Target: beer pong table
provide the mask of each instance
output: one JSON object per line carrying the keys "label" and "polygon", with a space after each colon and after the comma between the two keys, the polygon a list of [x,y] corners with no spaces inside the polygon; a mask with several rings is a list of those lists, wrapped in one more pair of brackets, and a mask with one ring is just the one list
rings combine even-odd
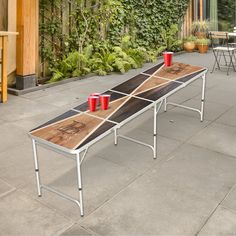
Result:
{"label": "beer pong table", "polygon": [[[42,188],[56,194],[75,203],[79,206],[81,216],[84,216],[82,192],[83,188],[81,176],[81,166],[89,147],[109,134],[114,132],[114,144],[118,145],[118,138],[122,138],[144,146],[152,150],[154,159],[157,158],[157,116],[163,104],[165,112],[168,105],[176,106],[191,110],[200,114],[200,120],[203,121],[206,77],[207,69],[203,67],[195,66],[176,62],[170,67],[166,67],[161,63],[126,81],[111,89],[107,90],[104,94],[110,94],[111,98],[108,111],[99,109],[94,112],[90,112],[88,108],[88,103],[86,102],[74,108],[38,127],[32,130],[29,134],[32,140],[34,161],[38,196],[42,196]],[[76,161],[78,189],[78,200],[54,188],[41,184],[40,177],[37,150],[37,145],[63,154],[68,157],[72,158]],[[122,135],[118,133],[119,129],[139,115],[152,108],[154,117],[153,130],[153,144],[148,144],[134,138]],[[197,79],[202,79],[202,92],[200,109],[189,107],[179,104],[168,102],[168,97],[185,87]]]}

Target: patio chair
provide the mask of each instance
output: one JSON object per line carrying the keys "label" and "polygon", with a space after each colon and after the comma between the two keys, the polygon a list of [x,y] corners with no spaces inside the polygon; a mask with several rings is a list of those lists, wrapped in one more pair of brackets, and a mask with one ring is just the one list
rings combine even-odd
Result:
{"label": "patio chair", "polygon": [[[229,69],[232,67],[236,72],[235,68],[235,64],[236,60],[235,56],[236,48],[232,46],[234,45],[230,45],[229,41],[229,37],[227,32],[213,31],[212,30],[209,34],[209,36],[211,40],[211,44],[213,51],[213,55],[214,53],[215,60],[211,73],[215,70],[216,64],[219,71],[221,68],[222,67],[226,67],[227,69],[227,75],[229,75]],[[223,56],[225,64],[223,65],[221,64],[221,60],[222,56]],[[226,59],[229,58],[229,60]]]}

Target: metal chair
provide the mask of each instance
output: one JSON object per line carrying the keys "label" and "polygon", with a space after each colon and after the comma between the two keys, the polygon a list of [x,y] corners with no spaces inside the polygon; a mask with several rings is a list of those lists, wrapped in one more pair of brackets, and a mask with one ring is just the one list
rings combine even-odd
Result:
{"label": "metal chair", "polygon": [[[227,69],[227,75],[229,75],[229,70],[231,67],[236,71],[234,63],[236,62],[235,54],[236,50],[236,48],[229,44],[229,37],[227,32],[213,31],[212,30],[209,34],[209,36],[211,40],[211,44],[213,51],[213,55],[214,53],[215,60],[211,73],[215,70],[216,64],[219,71],[221,68],[222,67],[226,67]],[[225,64],[224,65],[220,64],[222,56],[223,56]],[[229,58],[229,60],[226,59]]]}

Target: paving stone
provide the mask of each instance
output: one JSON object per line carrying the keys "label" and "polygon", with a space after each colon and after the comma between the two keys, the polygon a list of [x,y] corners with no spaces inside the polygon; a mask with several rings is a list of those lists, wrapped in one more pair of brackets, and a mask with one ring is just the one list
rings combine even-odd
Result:
{"label": "paving stone", "polygon": [[[28,142],[24,144],[8,150],[0,154],[0,177],[15,187],[22,187],[28,185],[36,195],[36,191],[34,165],[32,149],[32,145],[29,139]],[[43,148],[38,148],[38,152],[40,172],[42,175],[42,180],[46,182],[53,180],[65,172],[69,170],[75,166],[75,162],[72,160],[66,158],[61,155]]]}
{"label": "paving stone", "polygon": [[234,186],[224,200],[221,204],[222,206],[232,210],[236,212],[236,200],[235,202],[236,196],[236,187]]}
{"label": "paving stone", "polygon": [[22,130],[16,127],[15,125],[4,122],[5,123],[0,124],[0,144],[1,142],[0,149],[0,160],[1,158],[1,152],[8,150],[22,144],[28,140],[28,138],[25,132]]}
{"label": "paving stone", "polygon": [[[206,101],[218,103],[224,105],[231,106],[235,106],[236,104],[236,100],[235,91],[230,91],[222,89],[220,86],[217,86],[207,91],[206,92]],[[197,95],[196,98],[201,99],[201,96]],[[226,83],[225,81],[224,83]]]}
{"label": "paving stone", "polygon": [[0,206],[1,211],[0,218],[0,225],[1,235],[54,235],[67,228],[72,225],[71,221],[45,206],[36,201],[33,200],[26,195],[19,191],[16,191],[2,198],[1,197]]}
{"label": "paving stone", "polygon": [[[195,118],[183,115],[171,110],[168,111],[164,113],[163,113],[158,116],[158,133],[159,135],[174,139],[181,141],[185,141],[195,134],[196,133],[203,129],[209,122],[205,120],[206,121],[200,122],[200,121],[199,115],[198,117],[197,113]],[[139,127],[142,129],[145,130],[152,130],[153,121],[149,120]]]}
{"label": "paving stone", "polygon": [[234,170],[236,166],[236,161],[232,158],[203,149],[187,145],[180,150],[173,159],[154,166],[153,171],[139,178],[113,198],[86,218],[81,224],[85,227],[90,229],[96,233],[103,235],[187,235],[195,235],[207,219],[235,182],[236,174]]}
{"label": "paving stone", "polygon": [[14,102],[10,101],[3,105],[0,105],[0,115],[1,119],[8,122],[11,121],[15,121],[23,119],[34,116],[39,114],[43,114],[56,110],[57,107],[44,103],[40,103],[27,99],[19,97],[18,96],[18,100],[14,100]]}
{"label": "paving stone", "polygon": [[220,124],[218,124],[214,123],[207,127],[199,133],[194,136],[189,142],[193,144],[213,150],[219,152],[236,157],[236,148],[235,144],[236,136],[236,128],[234,127],[227,126]]}
{"label": "paving stone", "polygon": [[[137,170],[141,173],[145,171],[154,165],[158,162],[164,159],[182,143],[178,141],[159,136],[158,135],[157,140],[157,158],[155,161],[153,158],[153,151],[149,148],[139,144],[125,140],[121,138],[118,138],[118,145],[116,146],[112,145],[108,146],[101,151],[96,154],[105,159],[124,166]],[[126,136],[131,137],[149,144],[153,145],[153,136],[152,132],[148,132],[138,129],[132,129],[134,130],[125,133]]]}
{"label": "paving stone", "polygon": [[232,108],[226,112],[219,118],[215,121],[218,123],[224,124],[227,125],[236,126],[236,107],[234,107]]}
{"label": "paving stone", "polygon": [[46,114],[41,114],[30,117],[23,119],[19,120],[16,122],[10,122],[13,124],[17,127],[21,128],[22,129],[27,133],[31,130],[56,117],[66,112],[71,108],[76,106],[78,103],[73,104],[75,105],[71,105],[70,103],[69,107],[63,106],[55,110],[45,113]]}
{"label": "paving stone", "polygon": [[141,177],[131,185],[120,193],[107,203],[87,217],[81,224],[85,227],[90,229],[96,233],[102,235],[194,235],[215,206],[217,206],[215,202],[206,201],[193,194],[189,194],[178,189],[163,179],[159,180],[145,175]]}
{"label": "paving stone", "polygon": [[79,236],[89,236],[93,234],[91,234],[83,228],[77,224],[74,225],[70,228],[61,234],[61,236],[76,236],[74,235]]}
{"label": "paving stone", "polygon": [[229,156],[205,149],[187,144],[185,144],[173,153],[172,159],[170,159],[160,165],[154,166],[151,171],[147,173],[158,179],[164,179],[169,182],[177,188],[175,189],[191,192],[191,194],[196,195],[200,198],[207,200],[219,201],[225,197],[225,196],[235,183],[236,177],[236,173],[233,171],[236,167],[236,160]]}
{"label": "paving stone", "polygon": [[[204,119],[209,120],[207,121],[212,121],[216,119],[226,112],[230,107],[231,106],[223,105],[218,103],[210,102],[206,101],[204,105]],[[180,114],[188,116],[195,117],[196,118],[197,116],[200,117],[200,114],[197,113],[186,109],[176,107],[175,106],[173,111],[174,111]],[[192,99],[187,101],[181,104],[183,105],[199,109],[201,108],[201,100],[192,98],[194,99]],[[172,107],[174,106],[169,106]]]}
{"label": "paving stone", "polygon": [[214,213],[203,228],[198,235],[201,236],[235,236],[236,234],[236,212],[233,212],[220,206]]}
{"label": "paving stone", "polygon": [[0,179],[0,198],[5,195],[15,190],[15,189],[14,187],[10,185],[6,182]]}
{"label": "paving stone", "polygon": [[81,103],[87,96],[87,94],[78,90],[78,92],[75,92],[71,90],[64,90],[66,91],[62,91],[55,93],[50,94],[46,96],[40,97],[34,100],[37,101],[38,103],[42,103],[49,104],[54,106],[61,107],[67,105],[73,104],[75,102]]}
{"label": "paving stone", "polygon": [[[97,208],[101,206],[105,202],[134,180],[139,174],[130,169],[121,166],[100,158],[93,156],[89,156],[85,161],[82,166],[83,189],[84,203],[85,217]],[[46,191],[43,191],[43,196],[38,200],[52,207],[61,212],[69,217],[74,220],[82,220],[80,216],[79,209],[77,205],[58,196],[50,193]],[[77,199],[78,197],[78,193],[76,172],[76,168],[72,168],[59,176],[52,181],[46,184],[53,187],[72,196]],[[22,190],[36,198],[35,189],[28,187],[22,188]]]}

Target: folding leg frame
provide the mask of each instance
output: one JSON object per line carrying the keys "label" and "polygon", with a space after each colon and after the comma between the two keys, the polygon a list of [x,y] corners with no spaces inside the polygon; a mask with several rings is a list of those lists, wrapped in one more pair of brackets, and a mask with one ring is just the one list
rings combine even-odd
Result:
{"label": "folding leg frame", "polygon": [[122,138],[132,142],[134,142],[141,145],[151,148],[153,152],[153,158],[156,159],[157,157],[157,117],[160,110],[162,106],[163,102],[163,99],[162,101],[158,103],[154,103],[154,117],[153,134],[153,145],[148,144],[133,138],[120,134],[118,134],[118,128],[115,129],[114,136],[114,142],[116,146],[118,143],[118,138]]}
{"label": "folding leg frame", "polygon": [[[88,146],[81,150],[79,150],[74,153],[69,153],[64,150],[60,151],[55,147],[52,147],[42,143],[32,138],[33,152],[36,180],[38,196],[41,197],[42,195],[42,189],[49,191],[63,198],[71,201],[75,203],[79,206],[81,216],[85,215],[84,214],[83,207],[83,189],[81,173],[81,166],[84,159],[86,155],[88,150]],[[56,152],[62,153],[76,161],[77,173],[78,200],[66,194],[51,187],[42,184],[40,179],[40,175],[38,157],[37,148],[37,144],[55,151]],[[118,134],[118,129],[122,127],[116,127],[114,130],[114,142],[116,146],[118,143],[118,138],[122,138],[150,148],[153,152],[153,158],[156,159],[157,157],[157,128],[158,114],[164,101],[164,110],[167,111],[167,105],[172,105],[195,111],[199,113],[201,117],[201,121],[203,121],[204,110],[205,88],[206,79],[205,74],[202,77],[202,90],[201,109],[198,109],[189,107],[174,103],[167,102],[167,97],[158,102],[154,102],[151,108],[153,107],[154,122],[153,125],[153,145],[149,144],[143,142],[130,137],[124,135]],[[83,155],[80,154],[83,152]],[[142,110],[140,114],[143,112]]]}
{"label": "folding leg frame", "polygon": [[75,156],[74,160],[76,160],[77,174],[77,182],[79,194],[79,200],[75,199],[74,198],[51,187],[41,184],[40,177],[39,165],[38,160],[37,148],[37,144],[35,140],[33,138],[32,143],[33,147],[33,151],[35,170],[36,180],[38,196],[41,197],[42,195],[42,189],[44,189],[58,195],[63,198],[71,201],[75,203],[79,206],[81,216],[83,216],[84,215],[83,210],[83,205],[82,186],[81,170],[81,166],[83,159],[84,159],[87,152],[87,148],[85,151],[81,159],[80,158],[80,153],[74,154]]}
{"label": "folding leg frame", "polygon": [[225,53],[223,52],[225,51],[218,50],[214,50],[213,48],[213,52],[215,59],[215,60],[211,73],[213,73],[214,69],[215,71],[216,64],[219,71],[221,66],[220,63],[221,59],[222,55],[223,55],[225,63],[225,67],[227,68],[227,75],[229,75],[229,70],[231,67],[236,71],[235,67],[234,62],[236,62],[235,54],[233,50],[227,51],[228,52],[229,60],[230,58],[229,63],[227,62]]}
{"label": "folding leg frame", "polygon": [[167,111],[167,105],[170,105],[186,109],[193,111],[194,111],[200,114],[200,118],[201,122],[203,121],[204,117],[204,112],[205,94],[206,80],[206,76],[205,74],[201,76],[202,80],[202,84],[201,101],[201,105],[200,109],[194,108],[180,104],[175,103],[171,102],[167,102],[167,98],[164,99],[164,111]]}

